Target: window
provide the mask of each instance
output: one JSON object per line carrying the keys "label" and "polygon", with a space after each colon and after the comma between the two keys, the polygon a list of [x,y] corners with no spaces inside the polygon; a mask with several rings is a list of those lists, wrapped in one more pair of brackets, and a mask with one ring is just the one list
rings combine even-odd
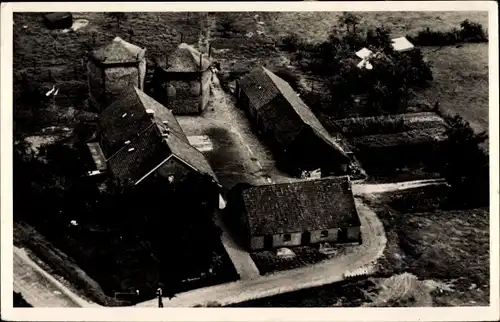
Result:
{"label": "window", "polygon": [[325,238],[328,237],[329,233],[328,230],[323,230],[325,231],[321,231],[321,238]]}
{"label": "window", "polygon": [[283,240],[284,242],[288,242],[291,241],[291,235],[289,234],[284,234],[283,236]]}

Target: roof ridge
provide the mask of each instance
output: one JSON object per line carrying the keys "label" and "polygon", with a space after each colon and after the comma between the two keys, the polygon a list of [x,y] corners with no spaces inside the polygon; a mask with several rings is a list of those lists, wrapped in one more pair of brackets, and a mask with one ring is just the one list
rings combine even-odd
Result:
{"label": "roof ridge", "polygon": [[[156,124],[152,123],[151,124],[139,133],[133,138],[130,141],[130,143],[134,142],[136,140],[140,137],[148,130],[153,126]],[[117,154],[128,146],[128,144],[124,144],[124,145],[108,158],[107,157],[106,162],[110,160],[117,155]]]}

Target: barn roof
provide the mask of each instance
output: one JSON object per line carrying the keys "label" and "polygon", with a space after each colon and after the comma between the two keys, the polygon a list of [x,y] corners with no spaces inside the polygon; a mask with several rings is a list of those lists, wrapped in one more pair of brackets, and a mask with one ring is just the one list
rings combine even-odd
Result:
{"label": "barn roof", "polygon": [[446,126],[438,126],[434,127],[412,130],[388,134],[380,134],[360,136],[352,138],[353,143],[358,149],[375,148],[386,148],[400,146],[404,145],[408,146],[436,142],[441,142],[445,140],[447,128]]}
{"label": "barn roof", "polygon": [[143,49],[126,41],[119,37],[115,37],[110,43],[97,49],[92,52],[92,56],[93,60],[98,62],[102,64],[119,64],[134,63],[139,62],[144,59],[145,53],[145,49]]}
{"label": "barn roof", "polygon": [[242,191],[242,197],[251,236],[260,236],[276,234],[348,227],[360,225],[349,178],[345,177],[332,177],[314,180],[308,180],[289,183],[255,186]]}
{"label": "barn roof", "polygon": [[[193,47],[185,43],[181,43],[171,55],[169,56],[168,61],[169,66],[165,66],[167,72],[202,72],[207,70],[211,66],[210,61],[208,58]],[[164,62],[160,61],[160,65]],[[200,55],[201,57],[201,65],[200,62]]]}
{"label": "barn roof", "polygon": [[112,174],[126,184],[135,183],[144,176],[148,174],[158,165],[169,156],[173,156],[185,163],[199,173],[211,175],[216,181],[215,175],[204,155],[189,144],[188,140],[173,113],[137,88],[134,88],[121,98],[113,103],[100,114],[100,125],[104,151],[108,160],[109,168]]}
{"label": "barn roof", "polygon": [[[288,102],[293,111],[300,119],[302,124],[296,124],[290,123],[290,126],[300,126],[304,124],[310,127],[318,137],[343,154],[347,153],[341,145],[338,138],[334,137],[326,130],[318,119],[310,109],[287,82],[264,67],[261,66],[242,78],[239,83],[240,88],[246,93],[253,107],[259,109],[268,103],[276,97],[280,95]],[[288,128],[282,130],[298,133],[297,129]],[[276,109],[277,115],[286,111]],[[289,138],[293,141],[293,136]]]}

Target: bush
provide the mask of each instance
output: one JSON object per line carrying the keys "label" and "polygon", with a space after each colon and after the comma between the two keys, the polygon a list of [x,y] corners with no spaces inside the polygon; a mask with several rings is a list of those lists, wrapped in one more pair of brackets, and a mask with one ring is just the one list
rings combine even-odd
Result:
{"label": "bush", "polygon": [[416,37],[407,36],[414,44],[422,46],[441,46],[454,45],[458,43],[473,43],[488,42],[487,36],[481,24],[467,20],[464,20],[460,25],[460,29],[454,28],[448,31],[439,31],[431,30],[429,27],[419,32]]}
{"label": "bush", "polygon": [[282,38],[280,43],[279,46],[282,50],[290,52],[295,52],[302,48],[303,46],[298,37],[296,34],[292,34],[286,36]]}

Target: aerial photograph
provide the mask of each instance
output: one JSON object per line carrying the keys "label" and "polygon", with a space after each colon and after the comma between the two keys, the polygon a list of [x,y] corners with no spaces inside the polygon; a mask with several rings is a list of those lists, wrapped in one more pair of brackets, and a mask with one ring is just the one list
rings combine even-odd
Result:
{"label": "aerial photograph", "polygon": [[248,307],[490,307],[489,49],[487,11],[355,11],[103,12],[13,12],[13,307],[89,308],[100,307]]}

